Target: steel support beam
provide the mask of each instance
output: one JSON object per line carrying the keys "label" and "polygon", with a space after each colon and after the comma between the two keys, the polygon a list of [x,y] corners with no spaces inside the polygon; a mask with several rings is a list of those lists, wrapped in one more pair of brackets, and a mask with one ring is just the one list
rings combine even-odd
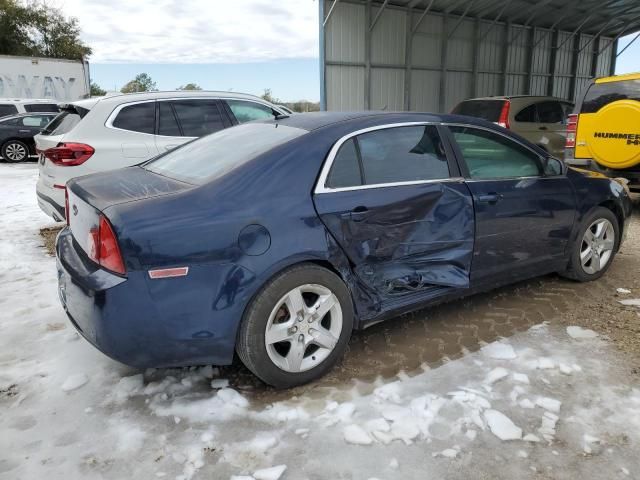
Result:
{"label": "steel support beam", "polygon": [[472,61],[472,91],[471,96],[474,98],[478,96],[478,85],[479,75],[478,71],[479,63],[479,49],[480,43],[479,39],[480,33],[480,18],[476,18],[474,23],[473,36],[474,40],[473,44]]}
{"label": "steel support beam", "polygon": [[537,31],[536,26],[530,29],[528,44],[528,54],[527,77],[527,94],[532,95],[533,85],[533,73],[534,47],[535,36]]}
{"label": "steel support beam", "polygon": [[[371,88],[371,28],[365,28],[365,54],[364,95],[364,110],[370,110]],[[368,0],[365,7],[365,25],[371,25],[372,9],[372,0]]]}
{"label": "steel support beam", "polygon": [[547,89],[547,96],[554,96],[555,81],[556,73],[557,54],[558,50],[557,46],[559,41],[559,31],[555,29],[552,33],[551,47],[549,59],[549,69],[550,75],[548,80]]}
{"label": "steel support beam", "polygon": [[447,73],[448,43],[448,35],[447,37],[449,15],[445,13],[442,18],[443,24],[441,39],[442,44],[441,47],[441,67],[440,88],[439,111],[444,113],[446,106],[447,82],[446,83]]}
{"label": "steel support beam", "polygon": [[613,43],[610,55],[610,62],[609,75],[614,75],[616,67],[617,57],[618,40],[616,39]]}
{"label": "steel support beam", "polygon": [[579,50],[582,34],[578,33],[574,38],[573,46],[572,51],[572,62],[571,69],[572,75],[570,85],[569,96],[568,100],[574,101],[576,96],[576,91],[578,72],[577,72],[579,61]]}
{"label": "steel support beam", "polygon": [[[508,64],[510,49],[510,44],[508,41],[504,41],[503,44],[502,67],[501,91],[503,94],[507,94],[506,90],[508,73],[507,72]],[[511,24],[508,20],[505,25],[505,39],[508,39],[510,34],[511,28]]]}
{"label": "steel support beam", "polygon": [[[322,25],[324,27],[327,23],[331,16],[337,4],[340,0],[333,0],[333,2],[328,13],[325,18],[324,16],[318,18],[324,18]],[[324,5],[322,8],[323,12],[324,10]],[[322,1],[324,0],[320,0],[318,1]]]}
{"label": "steel support beam", "polygon": [[383,4],[379,7],[378,11],[373,21],[369,26],[369,30],[372,31],[388,4],[389,0],[384,0]]}
{"label": "steel support beam", "polygon": [[559,49],[563,46],[570,40],[576,36],[580,30],[595,14],[596,13],[593,13],[590,15],[580,23],[578,27],[572,32],[570,36],[565,39],[557,48]]}
{"label": "steel support beam", "polygon": [[466,8],[454,26],[448,34],[447,39],[450,39],[458,28],[465,18],[468,12],[475,2],[477,0],[470,0]]}
{"label": "steel support beam", "polygon": [[640,37],[640,31],[621,51],[616,53],[616,58],[620,56],[625,51]]}
{"label": "steel support beam", "polygon": [[435,0],[431,0],[426,9],[425,9],[412,29],[412,33],[415,33],[424,19],[431,9],[432,5],[434,4]]}
{"label": "steel support beam", "polygon": [[599,46],[602,41],[602,37],[597,37],[596,41],[595,39],[593,50],[591,56],[591,60],[590,75],[592,78],[598,76],[598,62],[599,56],[598,54]]}
{"label": "steel support beam", "polygon": [[406,13],[406,22],[405,61],[404,93],[404,109],[409,112],[411,105],[411,101],[410,97],[411,91],[412,61],[413,35],[412,23],[413,13],[412,8],[409,8]]}
{"label": "steel support beam", "polygon": [[503,14],[506,9],[510,4],[513,0],[507,0],[503,5],[497,16],[494,19],[487,30],[486,30],[482,36],[481,35],[480,41],[483,41],[485,39],[495,26]]}
{"label": "steel support beam", "polygon": [[324,0],[318,0],[319,14],[318,18],[319,20],[319,62],[320,84],[320,111],[326,111],[327,107],[326,90],[326,80],[325,41],[324,6]]}

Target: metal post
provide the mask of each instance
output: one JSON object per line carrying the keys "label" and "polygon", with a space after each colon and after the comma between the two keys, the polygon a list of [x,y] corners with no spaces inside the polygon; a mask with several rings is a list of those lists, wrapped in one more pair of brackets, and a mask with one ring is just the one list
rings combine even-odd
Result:
{"label": "metal post", "polygon": [[480,43],[479,39],[480,29],[480,18],[476,18],[474,24],[473,38],[474,38],[473,50],[472,54],[473,56],[472,63],[472,97],[474,98],[478,96],[478,76],[479,54],[479,49]]}
{"label": "metal post", "polygon": [[582,34],[578,32],[574,39],[572,51],[572,66],[571,70],[572,74],[570,85],[569,97],[567,100],[571,101],[575,101],[577,82],[578,72],[577,72],[579,61],[580,52],[579,51]]}
{"label": "metal post", "polygon": [[406,13],[406,32],[405,55],[405,67],[404,90],[404,110],[409,111],[411,106],[410,101],[412,67],[412,59],[413,37],[413,27],[412,22],[413,14],[413,10],[410,6]]}
{"label": "metal post", "polygon": [[501,91],[503,94],[507,94],[506,90],[507,80],[507,73],[508,61],[509,57],[510,45],[508,41],[506,41],[509,37],[511,28],[511,24],[508,20],[505,25],[505,40],[503,46],[502,71],[502,80]]}
{"label": "metal post", "polygon": [[598,68],[598,62],[599,56],[598,52],[602,41],[601,37],[597,37],[594,42],[593,47],[591,62],[590,75],[592,78],[597,76]]}
{"label": "metal post", "polygon": [[537,28],[533,26],[530,30],[528,45],[529,58],[528,59],[527,82],[527,92],[530,96],[534,93],[532,91],[533,87],[533,69],[534,49],[534,45]]}
{"label": "metal post", "polygon": [[326,75],[325,52],[325,39],[324,4],[324,0],[318,0],[319,10],[319,63],[320,85],[320,111],[326,111],[327,107],[326,98]]}
{"label": "metal post", "polygon": [[547,86],[547,96],[554,96],[554,90],[556,75],[556,61],[558,48],[557,48],[559,40],[559,30],[553,30],[550,48],[551,47],[549,59],[549,72],[550,74]]}
{"label": "metal post", "polygon": [[448,32],[448,14],[444,13],[442,19],[443,23],[441,37],[441,66],[440,89],[439,108],[440,112],[444,112],[446,107],[446,102],[447,84],[446,80],[447,74],[448,41],[447,30]]}
{"label": "metal post", "polygon": [[611,51],[611,56],[609,74],[611,76],[615,74],[615,73],[617,58],[618,39],[616,39],[613,43]]}
{"label": "metal post", "polygon": [[370,110],[371,84],[371,30],[369,27],[371,24],[372,0],[368,0],[365,7],[365,24],[368,28],[365,28],[365,68],[364,83],[365,81],[364,90],[364,110]]}

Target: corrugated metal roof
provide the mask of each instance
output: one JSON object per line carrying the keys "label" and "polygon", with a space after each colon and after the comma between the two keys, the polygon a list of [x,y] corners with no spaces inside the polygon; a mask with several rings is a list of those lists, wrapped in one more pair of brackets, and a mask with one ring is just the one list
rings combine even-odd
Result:
{"label": "corrugated metal roof", "polygon": [[491,20],[497,19],[501,21],[544,28],[550,28],[568,31],[577,31],[588,34],[615,37],[640,31],[640,0],[635,0],[388,0],[388,4],[423,10],[429,7],[431,11]]}

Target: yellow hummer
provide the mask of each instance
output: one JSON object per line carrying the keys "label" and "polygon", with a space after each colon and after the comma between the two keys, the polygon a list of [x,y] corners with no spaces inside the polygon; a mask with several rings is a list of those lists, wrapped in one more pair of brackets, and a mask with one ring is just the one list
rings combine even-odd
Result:
{"label": "yellow hummer", "polygon": [[596,171],[611,177],[625,178],[631,191],[640,192],[640,73],[635,73],[594,79],[585,91],[583,98],[578,100],[573,114],[568,117],[567,138],[565,152],[565,164]]}

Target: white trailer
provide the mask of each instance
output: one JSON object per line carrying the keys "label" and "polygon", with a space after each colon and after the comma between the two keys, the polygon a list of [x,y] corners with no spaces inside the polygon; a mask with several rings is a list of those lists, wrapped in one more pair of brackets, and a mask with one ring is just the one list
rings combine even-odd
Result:
{"label": "white trailer", "polygon": [[59,102],[76,100],[89,97],[90,87],[89,64],[85,61],[32,57],[8,56],[0,55],[0,98],[43,99],[51,99]]}

